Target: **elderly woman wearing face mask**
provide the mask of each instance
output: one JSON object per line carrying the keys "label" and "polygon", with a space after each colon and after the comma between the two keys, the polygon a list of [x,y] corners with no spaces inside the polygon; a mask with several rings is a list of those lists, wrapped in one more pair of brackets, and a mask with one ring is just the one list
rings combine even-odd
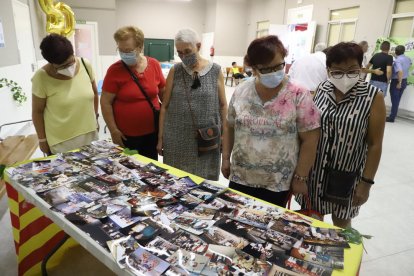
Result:
{"label": "elderly woman wearing face mask", "polygon": [[55,34],[51,34],[44,38],[40,45],[42,56],[49,62],[36,72],[32,79],[32,118],[38,137],[41,151],[47,154],[64,152],[75,149],[88,144],[92,141],[98,139],[97,126],[96,119],[98,115],[98,94],[93,71],[88,61],[74,56],[74,52],[71,42],[65,37]]}
{"label": "elderly woman wearing face mask", "polygon": [[310,92],[285,76],[284,61],[287,51],[277,36],[267,36],[253,41],[248,48],[245,63],[253,69],[255,77],[248,80],[237,87],[230,101],[227,120],[228,130],[224,137],[222,161],[222,174],[230,180],[229,187],[280,206],[285,206],[290,189],[293,193],[307,193],[306,181],[310,170],[315,158],[320,129],[320,117],[319,112],[313,102]]}
{"label": "elderly woman wearing face mask", "polygon": [[158,158],[156,147],[157,143],[157,114],[153,111],[160,109],[159,95],[160,97],[164,90],[165,82],[159,62],[155,59],[143,55],[142,53],[144,42],[144,34],[139,28],[132,26],[126,26],[117,30],[114,36],[121,60],[115,63],[110,66],[104,79],[101,100],[101,105],[104,118],[112,137],[113,142],[123,147],[136,150],[142,155],[157,160]]}
{"label": "elderly woman wearing face mask", "polygon": [[177,64],[169,71],[163,103],[160,115],[160,129],[157,147],[159,154],[163,155],[164,163],[210,180],[218,180],[220,171],[220,146],[213,149],[201,155],[198,154],[198,148],[196,134],[198,128],[207,128],[211,126],[217,126],[223,133],[227,132],[225,122],[227,107],[225,95],[223,76],[221,72],[220,66],[202,58],[199,53],[201,45],[198,35],[192,29],[183,29],[178,32],[175,38],[175,45],[182,62]]}
{"label": "elderly woman wearing face mask", "polygon": [[[363,49],[355,43],[346,43],[342,42],[332,47],[328,53],[326,62],[329,80],[321,83],[317,89],[314,101],[321,112],[321,121],[322,129],[317,151],[317,156],[308,181],[310,199],[312,208],[323,214],[332,214],[332,219],[335,225],[344,228],[351,226],[351,219],[357,216],[361,205],[368,200],[370,190],[374,182],[374,178],[380,161],[383,135],[385,122],[385,107],[383,95],[379,89],[360,79],[361,68],[363,57]],[[300,196],[298,201],[305,205]]]}

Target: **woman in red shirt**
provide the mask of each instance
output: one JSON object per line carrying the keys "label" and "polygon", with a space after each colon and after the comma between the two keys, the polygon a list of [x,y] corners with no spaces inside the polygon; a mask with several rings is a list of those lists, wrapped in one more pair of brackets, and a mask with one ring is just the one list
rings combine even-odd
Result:
{"label": "woman in red shirt", "polygon": [[[159,62],[155,59],[143,55],[144,34],[139,28],[132,26],[126,26],[117,30],[114,36],[121,59],[110,66],[104,79],[101,100],[101,105],[103,116],[110,132],[113,142],[123,147],[138,150],[139,154],[157,160],[158,156],[156,148],[157,140],[157,135],[155,125],[154,114],[152,106],[158,111],[160,108],[159,97],[164,92],[165,82]],[[139,88],[123,63],[125,63],[137,78],[140,85],[144,91]],[[144,93],[148,95],[152,105],[148,102]]]}

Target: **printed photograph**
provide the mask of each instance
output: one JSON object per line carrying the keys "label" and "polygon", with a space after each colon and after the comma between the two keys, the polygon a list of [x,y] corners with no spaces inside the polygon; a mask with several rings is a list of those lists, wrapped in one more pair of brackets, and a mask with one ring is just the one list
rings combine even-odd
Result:
{"label": "printed photograph", "polygon": [[114,214],[108,217],[117,224],[120,228],[124,228],[133,224],[142,219],[139,217],[132,217],[131,214],[131,209],[127,207],[128,208],[125,208],[115,214]]}
{"label": "printed photograph", "polygon": [[51,205],[53,206],[69,201],[69,196],[74,192],[68,188],[64,186],[62,186],[45,192],[38,195],[41,197],[47,202]]}
{"label": "printed photograph", "polygon": [[191,272],[196,274],[200,274],[203,269],[209,261],[208,257],[181,249],[178,250],[171,256],[166,260],[174,266],[177,266],[185,269],[186,271]]}
{"label": "printed photograph", "polygon": [[190,211],[188,211],[183,213],[182,216],[194,218],[204,220],[212,220],[214,217],[217,211],[217,209],[210,208],[210,206],[203,204],[201,204],[199,205]]}
{"label": "printed photograph", "polygon": [[207,251],[208,245],[207,243],[197,236],[185,231],[178,231],[175,236],[172,237],[170,241],[182,249],[199,254],[203,254]]}
{"label": "printed photograph", "polygon": [[203,235],[203,239],[209,243],[241,249],[243,249],[247,244],[248,246],[248,241],[245,239],[241,237],[236,236],[224,230],[214,226],[208,229]]}
{"label": "printed photograph", "polygon": [[163,237],[156,237],[155,239],[148,243],[145,247],[146,250],[159,257],[165,260],[176,252],[179,248],[179,247],[162,238]]}
{"label": "printed photograph", "polygon": [[178,226],[180,228],[196,235],[200,235],[206,230],[212,226],[215,222],[216,221],[210,220],[201,220],[194,218],[182,216],[178,216],[174,221],[174,225]]}
{"label": "printed photograph", "polygon": [[232,265],[235,270],[236,270],[235,275],[237,275],[240,273],[247,275],[252,275],[257,276],[262,275],[266,275],[270,268],[270,266],[267,262],[259,260],[248,254],[238,249],[236,249],[232,261]]}
{"label": "printed photograph", "polygon": [[169,263],[148,252],[141,247],[136,250],[130,255],[126,257],[126,263],[128,267],[135,273],[139,275],[143,275],[156,276],[160,275],[169,268]]}

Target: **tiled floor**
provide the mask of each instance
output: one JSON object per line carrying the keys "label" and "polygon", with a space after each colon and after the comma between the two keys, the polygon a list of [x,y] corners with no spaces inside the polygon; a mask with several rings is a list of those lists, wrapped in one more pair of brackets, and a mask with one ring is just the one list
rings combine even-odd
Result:
{"label": "tiled floor", "polygon": [[[364,241],[367,252],[364,256],[360,276],[407,276],[414,275],[414,269],[411,262],[414,257],[414,239],[412,235],[414,227],[414,121],[398,120],[394,123],[387,123],[385,134],[382,159],[376,179],[376,183],[371,190],[371,195],[369,201],[361,209],[360,215],[353,222],[353,227],[357,229],[362,233],[372,235],[373,239]],[[0,203],[0,276],[12,276],[17,274],[11,230],[9,214],[4,212],[7,207],[5,198]],[[226,87],[226,94],[229,101],[234,88]],[[219,182],[226,184],[226,180],[221,177]]]}

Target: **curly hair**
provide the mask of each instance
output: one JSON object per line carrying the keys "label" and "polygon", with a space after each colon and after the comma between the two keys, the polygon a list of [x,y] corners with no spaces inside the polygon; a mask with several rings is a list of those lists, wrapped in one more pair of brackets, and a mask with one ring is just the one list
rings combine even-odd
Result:
{"label": "curly hair", "polygon": [[50,63],[57,64],[61,64],[65,62],[68,58],[74,54],[73,47],[71,43],[66,37],[56,34],[50,34],[43,39],[40,46],[41,53],[44,59]]}

